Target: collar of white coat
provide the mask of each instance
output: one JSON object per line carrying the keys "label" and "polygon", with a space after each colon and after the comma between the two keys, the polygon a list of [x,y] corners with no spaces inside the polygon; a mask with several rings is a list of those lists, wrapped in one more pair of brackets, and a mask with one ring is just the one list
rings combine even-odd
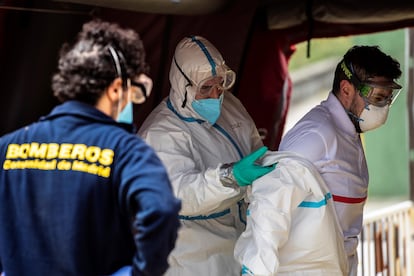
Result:
{"label": "collar of white coat", "polygon": [[333,93],[334,92],[330,92],[328,96],[327,100],[322,102],[321,105],[326,108],[329,112],[335,123],[337,128],[341,131],[354,138],[357,138],[359,135],[356,131],[355,127],[349,117],[345,109],[339,100]]}

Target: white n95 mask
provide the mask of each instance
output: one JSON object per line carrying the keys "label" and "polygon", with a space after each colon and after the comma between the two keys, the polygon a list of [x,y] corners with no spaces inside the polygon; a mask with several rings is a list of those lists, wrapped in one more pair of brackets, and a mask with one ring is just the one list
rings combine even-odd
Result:
{"label": "white n95 mask", "polygon": [[361,114],[359,118],[359,125],[362,132],[364,132],[375,129],[379,127],[385,123],[387,119],[389,111],[389,105],[386,105],[382,107],[374,106],[376,105],[368,104],[364,109]]}

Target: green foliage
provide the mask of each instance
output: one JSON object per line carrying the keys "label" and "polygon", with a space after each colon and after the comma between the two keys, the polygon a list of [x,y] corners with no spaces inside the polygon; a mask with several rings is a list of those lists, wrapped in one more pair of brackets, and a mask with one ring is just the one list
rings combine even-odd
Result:
{"label": "green foliage", "polygon": [[332,38],[312,39],[310,42],[310,57],[307,57],[307,50],[308,44],[307,42],[303,42],[296,45],[296,51],[292,56],[289,63],[289,70],[293,71],[294,70],[302,67],[317,61],[332,57],[338,57],[338,61],[344,54],[353,44],[352,37],[338,37],[336,38]]}

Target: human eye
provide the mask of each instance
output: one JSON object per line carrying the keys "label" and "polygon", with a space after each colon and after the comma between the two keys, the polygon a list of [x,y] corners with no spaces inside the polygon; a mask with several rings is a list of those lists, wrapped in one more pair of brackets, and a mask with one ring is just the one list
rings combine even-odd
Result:
{"label": "human eye", "polygon": [[209,90],[214,86],[208,85],[203,85],[203,87],[202,85],[200,89],[203,90]]}
{"label": "human eye", "polygon": [[208,94],[211,90],[213,86],[209,85],[202,85],[199,89],[200,93],[203,94]]}
{"label": "human eye", "polygon": [[373,95],[375,96],[371,97],[373,101],[378,102],[384,101],[384,100],[388,98],[383,95]]}

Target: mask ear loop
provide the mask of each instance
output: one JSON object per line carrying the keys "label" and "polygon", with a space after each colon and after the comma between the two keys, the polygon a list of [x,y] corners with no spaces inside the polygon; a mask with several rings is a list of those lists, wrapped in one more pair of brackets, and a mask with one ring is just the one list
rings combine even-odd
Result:
{"label": "mask ear loop", "polygon": [[[188,82],[185,86],[185,88],[193,86],[191,81],[187,75],[186,77],[186,75],[182,70],[178,64],[176,60],[175,55],[173,59],[175,64],[180,72],[184,77],[187,81]],[[186,106],[187,98],[187,89],[186,89],[183,102],[181,107],[184,108]]]}

